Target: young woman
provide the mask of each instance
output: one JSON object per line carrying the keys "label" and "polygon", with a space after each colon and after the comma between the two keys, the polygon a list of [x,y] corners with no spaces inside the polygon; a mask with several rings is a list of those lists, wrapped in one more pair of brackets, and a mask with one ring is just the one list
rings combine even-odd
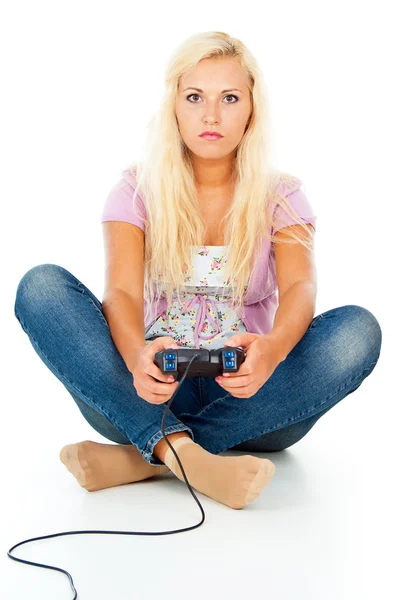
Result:
{"label": "young woman", "polygon": [[93,491],[172,472],[184,482],[181,470],[160,429],[166,403],[178,387],[153,362],[158,350],[183,347],[215,349],[226,345],[241,346],[247,355],[238,372],[222,378],[196,377],[184,381],[166,417],[165,432],[178,455],[191,485],[200,492],[235,509],[242,508],[258,497],[276,470],[271,460],[247,454],[233,457],[217,456],[225,450],[277,452],[297,443],[327,411],[359,387],[374,368],[380,355],[382,334],[377,318],[367,309],[353,304],[334,308],[314,317],[317,287],[314,247],[316,217],[297,177],[275,170],[270,157],[269,115],[264,79],[252,54],[239,40],[217,31],[194,35],[181,45],[167,66],[165,93],[149,132],[148,146],[142,160],[125,171],[108,196],[102,214],[106,259],[105,289],[102,302],[70,272],[54,263],[35,266],[21,278],[16,294],[15,314],[42,361],[66,388],[91,426],[114,444],[100,444],[88,440],[63,447],[59,457],[84,488]]}

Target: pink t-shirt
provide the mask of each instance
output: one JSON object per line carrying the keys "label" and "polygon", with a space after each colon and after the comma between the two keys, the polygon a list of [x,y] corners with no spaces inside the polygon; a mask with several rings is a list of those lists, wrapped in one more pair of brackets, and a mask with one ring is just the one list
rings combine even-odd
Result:
{"label": "pink t-shirt", "polygon": [[[273,326],[274,316],[278,306],[277,284],[274,246],[267,238],[263,245],[262,252],[250,281],[243,299],[244,305],[243,310],[238,313],[245,325],[248,332],[264,335],[270,332]],[[101,216],[101,222],[112,221],[124,221],[138,226],[145,232],[146,205],[142,197],[138,194],[135,209],[133,205],[133,197],[136,181],[129,169],[124,169],[120,179],[110,191],[104,204]],[[315,230],[317,216],[313,214],[313,210],[309,201],[302,189],[302,181],[295,177],[291,187],[281,184],[277,191],[286,197],[303,222],[312,224]],[[145,324],[145,329],[158,318],[167,307],[167,300],[164,296],[157,301],[153,313]],[[289,217],[280,207],[276,205],[275,216],[279,216],[280,224],[277,229],[272,229],[273,233],[286,226],[296,224],[296,221]]]}

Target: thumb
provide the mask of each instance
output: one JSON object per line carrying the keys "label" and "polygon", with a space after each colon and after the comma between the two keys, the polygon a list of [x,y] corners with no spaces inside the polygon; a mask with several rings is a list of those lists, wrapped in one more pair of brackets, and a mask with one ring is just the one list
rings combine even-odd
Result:
{"label": "thumb", "polygon": [[156,338],[154,341],[155,348],[156,352],[160,350],[162,350],[170,348],[178,348],[178,346],[175,342],[173,337],[169,336],[161,336],[163,337]]}
{"label": "thumb", "polygon": [[165,349],[172,348],[178,349],[179,347],[172,336],[168,336],[163,338],[164,343],[164,347]]}
{"label": "thumb", "polygon": [[240,347],[244,349],[246,348],[256,339],[257,335],[252,333],[242,333],[233,335],[230,339],[225,342],[224,346],[231,346]]}

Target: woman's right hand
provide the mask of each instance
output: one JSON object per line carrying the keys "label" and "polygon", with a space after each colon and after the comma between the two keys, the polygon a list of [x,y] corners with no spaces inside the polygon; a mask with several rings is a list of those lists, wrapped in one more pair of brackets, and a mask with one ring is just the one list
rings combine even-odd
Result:
{"label": "woman's right hand", "polygon": [[178,381],[169,382],[170,375],[163,374],[160,369],[154,362],[155,355],[158,351],[178,347],[174,340],[171,336],[163,336],[153,340],[142,348],[138,353],[133,369],[131,370],[133,377],[133,384],[139,396],[148,402],[154,404],[163,404],[169,400],[179,385]]}

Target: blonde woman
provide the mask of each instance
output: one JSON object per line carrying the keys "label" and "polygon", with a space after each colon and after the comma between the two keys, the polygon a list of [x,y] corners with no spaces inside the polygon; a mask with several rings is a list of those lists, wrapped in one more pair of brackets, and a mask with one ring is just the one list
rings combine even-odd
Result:
{"label": "blonde woman", "polygon": [[[190,484],[198,491],[237,510],[254,501],[276,471],[272,461],[245,452],[279,452],[303,438],[319,418],[356,389],[373,370],[380,355],[382,334],[378,321],[368,309],[353,304],[335,308],[314,317],[317,287],[314,247],[316,217],[298,178],[274,168],[270,154],[270,126],[266,88],[256,60],[240,40],[218,31],[196,34],[180,45],[167,66],[164,97],[151,123],[143,159],[124,170],[103,205],[102,222],[106,256],[105,289],[102,302],[76,277],[58,264],[36,265],[22,277],[16,293],[15,314],[38,355],[69,392],[89,424],[113,444],[101,444],[87,440],[63,447],[59,458],[88,492],[173,472],[179,479],[184,480],[174,455],[160,428],[166,404],[180,383],[163,374],[153,360],[157,351],[179,347],[217,349],[230,344],[244,348],[245,360],[238,371],[222,378],[195,377],[184,380],[166,416],[165,433],[180,459]],[[230,449],[245,451],[243,455],[224,457],[217,454]]]}

